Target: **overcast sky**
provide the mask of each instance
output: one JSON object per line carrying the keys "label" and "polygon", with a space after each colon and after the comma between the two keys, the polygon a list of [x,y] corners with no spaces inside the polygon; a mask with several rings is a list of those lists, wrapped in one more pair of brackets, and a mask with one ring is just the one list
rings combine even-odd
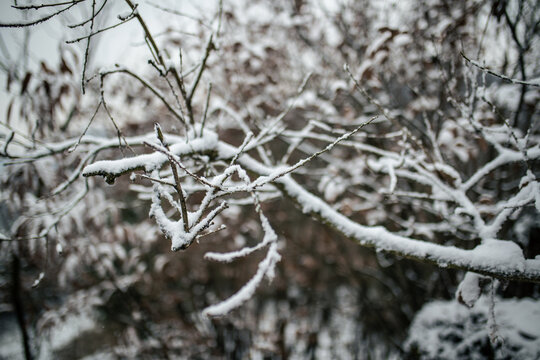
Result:
{"label": "overcast sky", "polygon": [[[18,28],[0,28],[0,59],[2,64],[12,68],[14,63],[21,67],[25,61],[29,69],[34,70],[38,69],[39,62],[43,60],[51,67],[55,67],[59,59],[59,45],[67,40],[74,39],[87,33],[88,29],[69,29],[65,26],[89,17],[89,7],[85,3],[73,7],[67,14],[63,14],[41,24],[24,29]],[[150,56],[144,43],[140,26],[135,20],[93,38],[93,44],[90,67],[110,66],[116,63],[132,67],[141,66],[146,66],[146,61],[140,61]],[[139,10],[153,33],[157,34],[167,26],[173,24],[177,27],[182,27],[184,32],[192,21],[187,18],[166,13],[144,2],[140,2]],[[11,8],[13,1],[0,0],[0,23],[24,22],[38,19],[53,11],[48,9],[22,11]],[[107,16],[101,24],[96,24],[96,29],[119,22],[116,15],[124,13],[129,9],[124,2],[116,1],[109,1],[106,6],[108,11]],[[205,11],[203,9],[190,6],[190,2],[174,0],[165,1],[161,0],[154,2],[161,6],[174,8],[183,12],[197,16]],[[10,99],[6,91],[6,71],[0,71],[0,116],[5,116],[5,110]],[[82,56],[86,43],[82,41],[72,45],[63,45],[73,47]],[[29,34],[28,56],[24,56],[23,41],[25,34]]]}

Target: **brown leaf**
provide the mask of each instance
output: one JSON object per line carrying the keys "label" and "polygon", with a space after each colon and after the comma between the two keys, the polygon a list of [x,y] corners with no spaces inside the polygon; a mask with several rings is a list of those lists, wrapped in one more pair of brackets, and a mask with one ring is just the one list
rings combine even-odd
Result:
{"label": "brown leaf", "polygon": [[11,71],[8,71],[6,85],[6,91],[8,92],[10,91],[11,83],[13,79]]}
{"label": "brown leaf", "polygon": [[72,71],[67,64],[64,57],[62,55],[61,59],[60,70],[62,73],[66,73],[66,72],[72,75],[73,73]]}
{"label": "brown leaf", "polygon": [[65,94],[69,94],[70,88],[68,84],[66,83],[65,83],[61,85],[58,96],[60,97]]}
{"label": "brown leaf", "polygon": [[30,80],[32,76],[32,73],[28,72],[27,72],[22,82],[21,89],[20,95],[21,94],[23,94],[26,90],[29,84]]}
{"label": "brown leaf", "polygon": [[44,61],[41,61],[40,66],[41,64],[41,69],[46,73],[49,75],[53,75],[54,73],[54,71],[49,68]]}
{"label": "brown leaf", "polygon": [[6,114],[6,122],[9,126],[11,114],[14,101],[13,99],[13,97],[9,103]]}
{"label": "brown leaf", "polygon": [[43,87],[45,91],[47,96],[50,97],[51,97],[51,90],[50,85],[45,79],[43,82]]}

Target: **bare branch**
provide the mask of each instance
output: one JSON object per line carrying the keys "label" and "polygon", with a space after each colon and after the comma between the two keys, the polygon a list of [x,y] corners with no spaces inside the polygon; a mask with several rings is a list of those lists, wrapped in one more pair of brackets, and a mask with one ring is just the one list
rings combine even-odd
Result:
{"label": "bare branch", "polygon": [[62,9],[44,17],[30,22],[24,23],[0,23],[0,28],[4,27],[9,28],[16,28],[33,26],[44,22],[72,8],[73,6],[85,1],[87,0],[79,0],[77,1],[69,2],[70,5]]}
{"label": "bare branch", "polygon": [[462,52],[460,52],[461,56],[469,63],[476,67],[482,71],[491,75],[499,78],[513,84],[527,85],[528,86],[536,87],[540,88],[540,83],[537,83],[511,78],[504,75],[496,72],[482,65],[476,61],[470,59]]}
{"label": "bare branch", "polygon": [[187,209],[184,195],[176,166],[176,162],[174,161],[172,153],[170,155],[169,147],[165,141],[159,124],[155,123],[154,125],[157,137],[163,147],[167,150],[166,154],[169,158],[174,180],[175,180],[175,188],[178,194],[180,202],[182,219],[184,227],[184,231],[187,232],[189,231],[189,219],[187,213]]}
{"label": "bare branch", "polygon": [[53,7],[65,5],[72,5],[80,2],[87,1],[85,0],[74,0],[70,1],[60,2],[47,4],[33,5],[28,5],[24,6],[20,5],[12,5],[12,9],[13,8],[20,10],[28,10],[30,9],[35,10],[47,7]]}

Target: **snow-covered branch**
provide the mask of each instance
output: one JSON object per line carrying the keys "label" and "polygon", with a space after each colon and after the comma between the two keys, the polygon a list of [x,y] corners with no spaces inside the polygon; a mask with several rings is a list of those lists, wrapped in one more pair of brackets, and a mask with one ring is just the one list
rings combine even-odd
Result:
{"label": "snow-covered branch", "polygon": [[[260,180],[272,176],[271,182],[296,203],[300,210],[308,214],[315,215],[323,222],[330,225],[344,235],[356,241],[363,246],[373,247],[378,251],[383,251],[425,262],[433,263],[441,267],[457,268],[503,279],[507,279],[540,282],[540,260],[525,259],[519,248],[512,241],[494,240],[497,238],[484,238],[483,243],[472,250],[459,249],[453,246],[440,245],[394,234],[381,227],[362,226],[336,211],[332,206],[299,185],[290,175],[276,176],[272,177],[276,170],[260,163],[247,154],[241,154],[236,161],[248,171],[258,174]],[[142,155],[126,160],[103,161],[89,166],[91,170],[85,169],[83,173],[86,177],[92,175],[114,176],[143,168],[150,169],[159,169],[167,159],[156,154]],[[446,192],[446,196],[465,208],[469,208],[468,212],[475,216],[480,216],[472,203],[459,188],[448,188],[421,167],[416,165],[412,167],[418,171],[418,176],[427,184]],[[240,150],[223,142],[216,141],[216,135],[208,131],[203,138],[193,140],[206,144],[202,151],[215,151],[216,159],[232,159]],[[177,155],[193,154],[194,147],[185,147],[176,144],[171,147]],[[497,226],[503,219],[499,217],[483,232],[495,235]],[[527,188],[519,194],[535,194]],[[508,203],[519,205],[516,200]],[[254,187],[249,186],[244,189],[248,191]],[[508,156],[505,161],[512,161]],[[486,226],[482,221],[479,226]],[[258,184],[256,179],[252,184]],[[522,195],[516,195],[521,199]]]}

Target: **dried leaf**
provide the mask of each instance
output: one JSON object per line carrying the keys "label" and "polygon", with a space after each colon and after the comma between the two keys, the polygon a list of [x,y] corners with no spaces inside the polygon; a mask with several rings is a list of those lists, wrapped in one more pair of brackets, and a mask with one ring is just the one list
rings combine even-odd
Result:
{"label": "dried leaf", "polygon": [[40,64],[42,70],[49,75],[53,75],[54,73],[54,71],[49,68],[44,61],[41,61]]}
{"label": "dried leaf", "polygon": [[11,87],[11,85],[13,78],[11,71],[8,71],[7,75],[6,86],[6,91],[9,92]]}
{"label": "dried leaf", "polygon": [[62,73],[68,73],[72,75],[73,75],[73,72],[69,67],[66,62],[64,57],[62,55],[61,59],[60,70]]}
{"label": "dried leaf", "polygon": [[23,94],[26,90],[29,84],[30,80],[32,76],[32,73],[28,72],[27,72],[23,80],[21,85],[21,89],[20,94]]}
{"label": "dried leaf", "polygon": [[9,126],[10,122],[10,119],[13,105],[14,101],[14,99],[12,98],[9,103],[6,114],[6,122]]}

